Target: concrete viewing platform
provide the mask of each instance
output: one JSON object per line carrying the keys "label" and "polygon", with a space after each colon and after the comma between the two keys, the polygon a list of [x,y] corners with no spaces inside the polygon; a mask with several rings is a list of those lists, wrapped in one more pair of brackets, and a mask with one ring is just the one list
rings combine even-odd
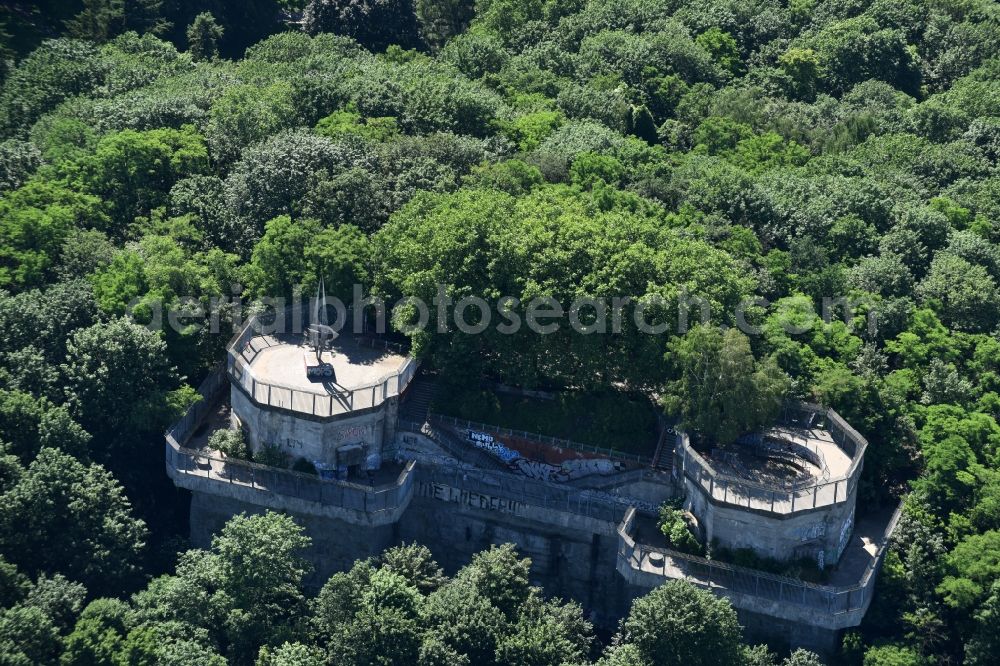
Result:
{"label": "concrete viewing platform", "polygon": [[685,433],[678,437],[676,466],[682,470],[692,489],[713,503],[779,515],[787,515],[845,503],[852,497],[860,474],[867,442],[834,412],[815,406],[804,406],[791,415],[786,414],[783,422],[764,431],[743,437],[734,445],[709,451],[697,451]]}
{"label": "concrete viewing platform", "polygon": [[260,406],[273,407],[323,418],[335,416],[377,407],[387,399],[403,392],[415,374],[417,362],[404,353],[400,346],[381,340],[372,340],[344,335],[322,353],[322,361],[332,367],[332,375],[327,381],[313,382],[306,376],[306,366],[317,364],[316,356],[303,335],[287,334],[256,335],[251,332],[232,344],[229,351],[229,374],[234,385],[238,386]]}
{"label": "concrete viewing platform", "polygon": [[656,587],[665,580],[683,580],[729,598],[736,608],[836,630],[859,625],[872,599],[875,580],[900,514],[898,510],[874,510],[858,522],[849,545],[838,563],[829,570],[826,584],[818,584],[678,552],[662,545],[663,539],[659,534],[654,521],[630,511],[619,526],[619,572],[631,583],[644,588]]}
{"label": "concrete viewing platform", "polygon": [[304,369],[306,364],[316,364],[316,356],[302,335],[281,334],[256,336],[248,341],[245,349],[240,351],[251,357],[249,369],[258,382],[309,392],[329,393],[330,389],[344,391],[365,388],[381,383],[386,377],[398,374],[410,358],[387,346],[369,346],[350,336],[342,336],[333,344],[331,349],[322,353],[322,361],[331,365],[335,371],[330,381],[320,383],[308,381]]}

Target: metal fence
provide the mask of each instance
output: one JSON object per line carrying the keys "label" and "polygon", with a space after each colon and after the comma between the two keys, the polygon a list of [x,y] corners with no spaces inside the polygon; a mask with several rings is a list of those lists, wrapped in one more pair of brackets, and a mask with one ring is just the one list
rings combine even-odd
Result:
{"label": "metal fence", "polygon": [[621,502],[613,501],[607,497],[573,488],[518,476],[505,472],[437,466],[420,466],[418,470],[418,481],[439,483],[464,491],[508,499],[512,502],[581,516],[613,524],[617,523],[623,511],[630,507],[626,499]]}
{"label": "metal fence", "polygon": [[320,392],[290,387],[272,382],[264,382],[254,377],[246,362],[231,355],[230,377],[233,384],[238,386],[259,406],[279,408],[319,417],[330,417],[378,406],[388,399],[402,394],[415,376],[419,362],[412,358],[407,359],[400,370],[365,386],[343,391],[332,390]]}
{"label": "metal fence", "polygon": [[505,471],[507,468],[505,464],[490,454],[466,443],[459,441],[446,432],[436,429],[429,423],[420,424],[414,421],[408,421],[400,420],[397,425],[398,429],[422,434],[436,443],[457,460],[483,468]]}
{"label": "metal fence", "polygon": [[179,448],[186,444],[197,428],[229,387],[224,365],[219,365],[203,380],[198,389],[200,399],[189,407],[185,413],[171,428],[165,435],[168,446],[168,453],[171,448]]}
{"label": "metal fence", "polygon": [[813,584],[793,578],[759,571],[682,553],[671,549],[636,543],[631,535],[636,513],[634,509],[629,509],[618,528],[619,544],[619,557],[625,559],[633,569],[672,579],[681,579],[703,588],[754,596],[785,604],[792,604],[809,607],[828,614],[835,615],[865,609],[872,598],[875,580],[884,560],[891,536],[901,516],[902,503],[888,521],[874,558],[861,574],[856,584],[838,587]]}
{"label": "metal fence", "polygon": [[209,479],[324,505],[373,514],[396,511],[408,503],[413,491],[415,462],[410,460],[393,483],[373,486],[344,481],[320,479],[316,476],[257,464],[241,460],[216,458],[193,450],[167,446],[167,464],[177,473]]}
{"label": "metal fence", "polygon": [[[332,389],[323,391],[295,388],[277,383],[258,380],[253,374],[251,365],[257,354],[269,345],[267,337],[259,337],[268,324],[262,323],[260,317],[254,316],[249,319],[230,341],[228,348],[228,371],[232,383],[240,388],[259,406],[279,408],[322,418],[335,416],[378,406],[388,399],[402,394],[415,376],[419,362],[409,357],[400,369],[362,387],[341,391]],[[360,337],[355,340],[360,345],[403,353],[403,347],[398,343],[367,337]],[[285,317],[305,317],[301,311],[294,313],[291,307],[279,315]]]}
{"label": "metal fence", "polygon": [[413,491],[415,475],[415,461],[409,461],[392,484],[366,485],[347,481],[321,480],[317,476],[266,466],[232,458],[222,459],[184,446],[218,402],[228,385],[224,368],[220,366],[199,387],[201,399],[189,408],[185,414],[166,434],[166,463],[169,475],[183,474],[274,493],[307,501],[374,514],[395,510],[408,503]]}
{"label": "metal fence", "polygon": [[741,507],[781,514],[788,514],[843,502],[853,493],[859,478],[867,442],[835,412],[819,406],[804,404],[786,407],[782,414],[782,421],[787,424],[811,428],[823,428],[829,432],[835,444],[851,458],[851,465],[845,474],[832,479],[824,478],[814,482],[789,484],[756,482],[718,472],[692,447],[687,433],[678,433],[677,460],[686,477],[700,487],[714,500]]}
{"label": "metal fence", "polygon": [[614,449],[585,444],[564,439],[522,431],[433,413],[429,416],[431,420],[457,427],[504,436],[513,437],[542,445],[564,448],[584,453],[592,453],[611,459],[649,465],[652,461],[651,457],[619,451]]}

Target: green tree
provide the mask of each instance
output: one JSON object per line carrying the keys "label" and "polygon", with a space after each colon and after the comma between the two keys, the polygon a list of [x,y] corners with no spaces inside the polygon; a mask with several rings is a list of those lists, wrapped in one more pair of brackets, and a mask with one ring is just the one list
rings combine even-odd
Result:
{"label": "green tree", "polygon": [[251,289],[257,294],[263,296],[277,296],[290,295],[294,286],[303,284],[311,272],[306,257],[306,248],[312,245],[321,230],[319,222],[309,219],[294,219],[286,215],[272,219],[266,223],[264,236],[254,249],[250,265],[249,280]]}
{"label": "green tree", "polygon": [[590,645],[590,624],[583,619],[581,607],[575,604],[561,605],[557,602],[543,602],[536,595],[532,595],[527,602],[511,632],[502,638],[497,648],[498,661],[507,664],[521,664],[533,666],[555,666],[567,663],[582,663],[586,658]]}
{"label": "green tree", "polygon": [[97,465],[85,465],[74,458],[55,449],[43,449],[15,483],[0,496],[0,553],[26,573],[59,572],[86,585],[93,594],[116,593],[134,583],[140,571],[141,557],[147,532],[144,523],[132,516],[130,505],[120,485],[107,471]]}
{"label": "green tree", "polygon": [[817,84],[821,74],[821,66],[819,57],[814,49],[808,48],[791,47],[777,59],[781,70],[792,80],[794,94],[803,99],[811,99],[815,96]]}
{"label": "green tree", "polygon": [[433,559],[432,554],[426,546],[415,543],[389,548],[381,554],[382,567],[401,576],[422,594],[427,595],[437,589],[447,581],[443,571]]}
{"label": "green tree", "polygon": [[28,606],[16,606],[12,609],[0,610],[0,650],[4,656],[5,663],[15,666],[28,666],[45,663],[57,663],[62,646],[58,630],[51,619],[39,608]]}
{"label": "green tree", "polygon": [[311,0],[306,7],[303,16],[303,28],[309,33],[331,32],[352,37],[365,46],[376,51],[382,51],[392,44],[407,48],[416,46],[418,42],[417,20],[411,3],[403,0],[367,0],[356,4],[342,0]]}
{"label": "green tree", "polygon": [[449,39],[465,31],[474,14],[474,2],[467,0],[414,0],[414,10],[418,23],[420,36],[424,42],[434,50],[440,50]]}
{"label": "green tree", "polygon": [[874,646],[866,650],[864,658],[864,666],[923,666],[926,662],[916,650],[908,646],[890,644]]}
{"label": "green tree", "polygon": [[261,650],[256,663],[257,666],[323,666],[327,663],[321,651],[314,647],[298,642],[287,642],[279,647],[271,649],[265,646]]}
{"label": "green tree", "polygon": [[301,553],[312,544],[303,529],[288,516],[270,512],[266,514],[251,516],[239,515],[229,520],[212,542],[212,564],[220,576],[219,587],[229,597],[231,606],[226,623],[226,632],[236,655],[255,656],[262,645],[274,645],[288,635],[293,624],[299,621],[305,611],[303,581],[310,568]]}
{"label": "green tree", "polygon": [[526,558],[518,558],[514,545],[509,543],[498,546],[494,546],[473,556],[472,561],[458,572],[455,578],[457,584],[470,586],[497,608],[509,619],[517,617],[519,609],[529,597],[530,591],[529,575],[530,569],[530,560]]}
{"label": "green tree", "polygon": [[157,334],[124,318],[77,330],[67,345],[67,360],[63,368],[66,380],[67,397],[74,415],[87,430],[107,447],[134,432],[160,431],[178,414],[170,393],[177,388],[178,379],[167,358],[166,346]]}
{"label": "green tree", "polygon": [[106,136],[99,141],[92,155],[84,158],[80,166],[80,183],[84,189],[106,200],[115,225],[107,231],[119,236],[138,216],[148,216],[152,210],[166,204],[170,188],[182,177],[206,172],[208,168],[208,152],[203,137],[191,126],[185,126],[180,129],[158,129],[141,132],[127,130]]}
{"label": "green tree", "polygon": [[713,27],[694,38],[696,43],[707,51],[721,68],[731,75],[738,75],[743,68],[737,43],[733,36],[717,27]]}
{"label": "green tree", "polygon": [[10,452],[16,454],[27,465],[42,447],[57,448],[80,459],[87,459],[90,435],[72,419],[66,407],[53,405],[47,398],[40,399],[25,392],[0,390],[0,440],[8,442]]}
{"label": "green tree", "polygon": [[470,664],[495,664],[497,646],[502,637],[509,632],[509,624],[504,614],[473,586],[454,579],[430,595],[424,607],[424,618],[428,626],[434,627],[437,640],[452,650],[467,657]]}
{"label": "green tree", "polygon": [[288,83],[276,82],[262,87],[248,84],[229,87],[213,102],[205,132],[209,148],[217,161],[228,164],[239,158],[244,148],[274,136],[280,130],[291,126],[295,120],[295,109],[292,103],[292,90]]}
{"label": "green tree", "polygon": [[186,31],[186,35],[190,53],[194,60],[211,60],[217,58],[219,54],[219,42],[224,34],[224,29],[218,23],[211,12],[203,12],[196,15]]}
{"label": "green tree", "polygon": [[105,228],[109,226],[104,204],[99,197],[81,193],[67,187],[62,183],[32,178],[22,187],[7,194],[0,201],[0,286],[17,289],[41,285],[52,278],[63,243],[75,228],[86,226]]}
{"label": "green tree", "polygon": [[707,440],[721,444],[731,443],[742,434],[753,431],[771,423],[777,415],[788,387],[788,378],[777,366],[773,359],[754,360],[747,336],[732,328],[723,332],[709,325],[698,325],[670,344],[668,359],[676,378],[669,383],[663,401],[668,412],[680,417],[682,424]]}
{"label": "green tree", "polygon": [[917,293],[923,301],[940,315],[944,323],[959,330],[974,331],[992,331],[1000,319],[1000,293],[994,280],[982,266],[973,265],[964,259],[948,252],[936,254],[926,278],[917,286]]}
{"label": "green tree", "polygon": [[66,665],[107,666],[118,666],[118,658],[122,651],[124,638],[127,634],[130,622],[129,617],[130,610],[127,604],[117,599],[104,598],[91,601],[83,610],[76,622],[74,629],[66,638],[64,651],[61,657],[61,663]]}
{"label": "green tree", "polygon": [[946,558],[946,564],[949,572],[937,590],[943,595],[947,604],[956,608],[970,610],[990,591],[990,587],[1000,573],[1000,531],[992,530],[979,534],[970,535],[957,544],[952,552]]}
{"label": "green tree", "polygon": [[665,666],[732,665],[741,663],[742,653],[740,641],[741,631],[735,612],[728,601],[696,588],[685,582],[667,582],[634,602],[628,616],[622,624],[621,635],[623,641],[634,647],[643,662]]}
{"label": "green tree", "polygon": [[71,20],[67,22],[67,30],[73,36],[100,42],[106,41],[115,36],[131,30],[141,33],[159,34],[169,29],[169,23],[163,16],[162,0],[83,0],[83,10]]}

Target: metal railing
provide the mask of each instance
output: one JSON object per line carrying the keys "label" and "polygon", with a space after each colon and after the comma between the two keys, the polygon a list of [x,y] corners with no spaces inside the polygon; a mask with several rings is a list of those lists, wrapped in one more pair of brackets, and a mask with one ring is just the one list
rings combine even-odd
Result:
{"label": "metal railing", "polygon": [[291,387],[277,383],[258,380],[244,361],[230,354],[229,376],[234,385],[239,386],[258,406],[279,408],[323,418],[335,416],[378,406],[389,398],[401,395],[415,376],[418,364],[414,358],[408,358],[398,372],[392,373],[362,387],[341,391],[332,390],[321,392]]}
{"label": "metal railing", "polygon": [[415,476],[415,461],[409,461],[392,484],[371,485],[337,480],[323,480],[314,475],[266,466],[232,458],[222,459],[184,446],[218,402],[228,385],[224,368],[220,365],[199,387],[201,399],[190,407],[166,434],[166,464],[169,476],[179,474],[204,478],[296,498],[328,506],[332,506],[374,514],[396,510],[407,503],[412,495]]}
{"label": "metal railing", "polygon": [[532,443],[546,446],[564,448],[583,453],[592,453],[612,459],[648,465],[653,461],[651,457],[619,451],[614,449],[585,444],[569,440],[477,422],[439,414],[431,413],[430,420],[462,428],[504,436],[513,437]]}
{"label": "metal railing", "polygon": [[[421,465],[418,470],[418,478],[444,482],[460,479],[463,483],[460,488],[481,493],[496,491],[506,498],[526,504],[534,504],[546,508],[581,515],[616,524],[623,509],[633,506],[646,515],[655,515],[657,507],[647,506],[629,497],[582,487],[572,483],[559,483],[526,477],[507,470],[497,461],[501,468],[483,467],[472,460],[455,457],[460,460],[477,466],[473,469],[432,465]],[[421,424],[411,421],[400,421],[398,429],[424,435],[439,443],[444,442],[445,438],[438,440],[428,435],[427,424]],[[647,469],[632,471],[643,478],[651,471]],[[490,455],[472,447],[465,447],[467,451],[471,450],[484,456]],[[451,452],[450,446],[444,445],[445,450]]]}
{"label": "metal railing", "polygon": [[763,598],[784,604],[805,606],[828,614],[835,615],[866,609],[872,597],[875,581],[880,570],[893,532],[901,516],[901,503],[888,522],[880,540],[875,556],[860,575],[857,583],[846,586],[829,586],[810,583],[797,579],[715,561],[665,548],[636,543],[631,535],[636,513],[634,509],[629,509],[618,527],[619,554],[633,569],[667,578],[684,580],[703,588]]}
{"label": "metal railing", "polygon": [[211,410],[229,387],[224,365],[220,364],[214,368],[199,386],[198,392],[200,399],[189,407],[181,418],[170,428],[165,435],[169,448],[179,448],[187,442]]}
{"label": "metal railing", "polygon": [[[260,335],[263,325],[257,315],[249,319],[230,341],[228,348],[228,372],[233,385],[240,387],[258,406],[278,408],[322,418],[327,418],[378,406],[388,399],[402,394],[415,376],[419,362],[411,357],[407,358],[401,368],[363,386],[351,389],[318,391],[291,387],[280,383],[259,380],[254,375],[251,365],[256,355],[270,344],[267,338]],[[398,343],[368,338],[356,338],[357,344],[402,353],[403,347]],[[290,317],[292,308],[288,308],[279,316]],[[300,311],[295,316],[300,318],[304,316]]]}
{"label": "metal railing", "polygon": [[462,491],[505,498],[514,503],[577,515],[612,524],[616,524],[624,509],[632,508],[626,498],[616,501],[608,496],[519,476],[506,472],[477,469],[466,469],[430,465],[418,467],[418,481],[439,483]]}
{"label": "metal railing", "polygon": [[783,413],[783,422],[810,428],[822,427],[829,432],[835,445],[851,458],[851,464],[844,474],[832,479],[822,478],[814,482],[786,484],[751,480],[719,472],[691,446],[689,436],[683,432],[678,434],[679,445],[676,450],[677,459],[685,477],[705,491],[713,500],[736,506],[783,515],[830,505],[845,501],[853,492],[859,479],[867,442],[835,412],[815,405],[802,404],[796,407],[786,407]]}
{"label": "metal railing", "polygon": [[176,474],[183,474],[246,487],[319,504],[371,514],[396,511],[408,502],[413,490],[415,462],[410,460],[393,483],[372,486],[348,481],[321,479],[314,475],[276,468],[231,458],[222,459],[189,449],[167,447],[167,463]]}
{"label": "metal railing", "polygon": [[498,459],[488,453],[466,443],[459,441],[448,433],[434,428],[428,421],[422,424],[412,421],[406,421],[400,420],[397,425],[398,429],[422,434],[433,441],[457,460],[483,468],[504,471],[508,469],[506,465]]}
{"label": "metal railing", "polygon": [[401,355],[407,355],[409,351],[404,344],[388,340],[384,338],[380,338],[364,335],[354,337],[355,342],[360,346],[365,346],[374,349],[381,349]]}

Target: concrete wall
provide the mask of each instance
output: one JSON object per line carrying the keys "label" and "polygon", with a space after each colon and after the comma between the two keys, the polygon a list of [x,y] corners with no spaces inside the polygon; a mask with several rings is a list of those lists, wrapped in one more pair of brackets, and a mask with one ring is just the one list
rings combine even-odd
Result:
{"label": "concrete wall", "polygon": [[394,436],[398,398],[391,398],[378,407],[357,414],[325,419],[319,419],[272,408],[262,409],[255,405],[243,391],[233,385],[231,392],[232,414],[246,434],[249,445],[255,452],[265,445],[276,446],[294,458],[301,457],[311,461],[319,461],[334,465],[336,461],[336,449],[346,444],[365,443],[369,453],[381,453],[384,442],[391,442]]}
{"label": "concrete wall", "polygon": [[[333,574],[350,568],[355,560],[377,555],[397,541],[395,524],[378,526],[358,525],[332,518],[291,511],[284,511],[304,527],[306,532],[314,541],[306,556],[315,568],[307,583],[314,588],[319,588]],[[209,548],[213,535],[218,533],[231,517],[240,513],[257,514],[266,512],[270,508],[232,498],[195,492],[192,496],[190,515],[190,540],[195,547]]]}
{"label": "concrete wall", "polygon": [[856,489],[844,502],[811,510],[782,515],[748,509],[712,501],[700,486],[685,477],[685,507],[697,518],[707,543],[715,543],[729,549],[748,548],[763,556],[783,560],[806,556],[816,559],[821,565],[828,566],[837,562],[852,533],[856,495]]}
{"label": "concrete wall", "polygon": [[803,648],[815,652],[832,664],[840,645],[842,630],[834,630],[794,621],[779,618],[743,609],[737,608],[737,616],[744,629],[744,641],[750,644],[767,643],[775,650],[782,651]]}
{"label": "concrete wall", "polygon": [[544,587],[546,594],[577,600],[596,623],[610,629],[627,610],[628,597],[623,579],[614,574],[617,538],[610,534],[523,518],[502,510],[447,503],[433,497],[415,496],[398,528],[402,541],[424,543],[450,575],[469,562],[472,556],[493,544],[514,543],[522,555],[531,558],[531,578],[533,583]]}
{"label": "concrete wall", "polygon": [[[731,598],[739,621],[744,629],[743,638],[744,642],[751,645],[765,643],[775,650],[780,651],[802,648],[816,652],[828,663],[832,663],[839,648],[843,630],[816,626],[800,621],[764,614],[736,606],[739,600]],[[626,610],[632,600],[649,593],[652,588],[642,585],[626,584],[623,591],[628,600],[623,603]]]}
{"label": "concrete wall", "polygon": [[[426,545],[447,573],[452,574],[469,562],[472,556],[494,544],[515,543],[522,556],[530,557],[532,582],[543,587],[547,594],[578,600],[595,623],[611,628],[627,610],[630,599],[624,579],[616,574],[617,538],[613,524],[596,521],[574,521],[571,516],[536,506],[514,506],[513,501],[485,494],[453,493],[418,482],[418,489],[401,518],[394,524],[374,526],[360,525],[335,518],[289,510],[285,512],[303,525],[314,544],[307,555],[316,570],[310,584],[317,588],[335,572],[348,569],[358,559],[376,555],[392,545],[415,542]],[[217,533],[231,516],[242,512],[261,513],[269,508],[232,496],[223,496],[195,491],[193,495],[190,514],[191,540],[196,547],[209,547],[213,533]]]}
{"label": "concrete wall", "polygon": [[[495,495],[495,491],[484,487],[474,491],[420,478],[418,470],[413,494],[404,511],[391,524],[365,525],[331,516],[297,511],[295,503],[289,503],[284,512],[295,517],[314,541],[308,556],[316,571],[308,583],[319,588],[333,573],[350,568],[356,559],[374,556],[393,545],[415,542],[425,544],[448,573],[453,574],[491,544],[514,543],[531,562],[532,583],[542,586],[547,594],[577,600],[595,625],[613,631],[618,620],[629,612],[631,601],[664,582],[660,575],[630,569],[622,572],[623,561],[618,555],[617,525]],[[832,616],[818,610],[778,603],[761,598],[717,590],[730,598],[747,630],[748,640],[770,642],[774,647],[801,646],[831,656],[839,641],[839,627],[856,624],[865,611]],[[268,509],[254,501],[256,496],[209,494],[211,490],[229,491],[227,485],[208,480],[194,489],[191,511],[191,539],[196,546],[207,547],[212,537],[231,516],[242,512],[257,513]]]}

